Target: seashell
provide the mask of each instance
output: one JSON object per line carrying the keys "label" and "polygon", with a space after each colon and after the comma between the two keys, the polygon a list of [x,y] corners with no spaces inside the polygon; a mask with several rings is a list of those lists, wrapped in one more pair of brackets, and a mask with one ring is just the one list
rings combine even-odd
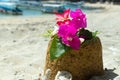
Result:
{"label": "seashell", "polygon": [[55,75],[55,80],[72,80],[72,76],[70,72],[64,71],[58,71],[56,77]]}

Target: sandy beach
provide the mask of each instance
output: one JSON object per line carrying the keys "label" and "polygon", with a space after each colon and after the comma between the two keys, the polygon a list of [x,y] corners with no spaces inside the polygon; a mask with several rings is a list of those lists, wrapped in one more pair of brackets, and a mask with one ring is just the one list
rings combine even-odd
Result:
{"label": "sandy beach", "polygon": [[[56,25],[55,22],[55,15],[48,15],[46,16],[24,17],[16,17],[2,18],[0,21],[0,80],[38,80],[39,74],[43,72],[44,65],[45,61],[46,50],[48,45],[49,39],[49,38],[41,36],[49,29],[54,29],[52,28]],[[98,7],[104,7],[104,9],[99,12],[91,12],[87,13],[88,29],[92,31],[96,31],[97,30],[101,33],[97,35],[100,37],[102,43],[103,49],[103,57],[104,69],[106,70],[104,75],[100,77],[94,77],[90,80],[120,80],[120,32],[120,7],[119,5],[105,4],[86,4],[87,6]]]}

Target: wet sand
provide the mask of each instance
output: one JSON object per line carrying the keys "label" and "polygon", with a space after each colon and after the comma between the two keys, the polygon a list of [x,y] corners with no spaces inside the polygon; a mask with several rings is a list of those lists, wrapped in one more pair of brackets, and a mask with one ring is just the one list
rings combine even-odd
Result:
{"label": "wet sand", "polygon": [[[45,59],[46,51],[49,40],[49,38],[43,37],[42,34],[48,29],[53,29],[53,28],[55,25],[55,16],[53,15],[50,15],[46,16],[26,17],[2,18],[0,21],[0,80],[37,80],[38,78],[39,73],[42,73],[43,71]],[[102,43],[103,49],[103,58],[104,68],[106,68],[106,74],[103,76],[99,77],[95,77],[90,80],[120,80],[120,41],[120,30],[119,32],[120,26],[120,6],[106,5],[108,4],[102,5],[98,4],[92,5],[94,4],[87,4],[87,6],[100,7],[105,7],[105,10],[103,10],[100,12],[92,12],[87,13],[88,23],[88,29],[92,31],[96,31],[97,30],[101,33],[97,35],[100,37]]]}

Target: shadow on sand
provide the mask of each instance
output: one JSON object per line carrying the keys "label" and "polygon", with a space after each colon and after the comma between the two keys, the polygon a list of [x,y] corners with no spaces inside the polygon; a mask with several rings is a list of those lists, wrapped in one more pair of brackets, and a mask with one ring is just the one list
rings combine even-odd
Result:
{"label": "shadow on sand", "polygon": [[119,75],[115,73],[114,72],[115,69],[107,69],[109,70],[105,69],[105,74],[102,76],[95,76],[90,79],[91,80],[116,80],[113,78],[115,78]]}

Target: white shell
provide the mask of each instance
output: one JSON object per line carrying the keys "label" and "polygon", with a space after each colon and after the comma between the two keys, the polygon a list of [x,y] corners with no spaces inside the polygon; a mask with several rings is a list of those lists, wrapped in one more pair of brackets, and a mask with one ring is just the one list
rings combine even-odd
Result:
{"label": "white shell", "polygon": [[57,75],[55,76],[55,80],[72,80],[72,76],[71,73],[70,73],[66,71],[58,71]]}
{"label": "white shell", "polygon": [[42,75],[40,79],[41,80],[49,80],[50,74],[51,74],[51,70],[49,69],[47,69],[44,76]]}

